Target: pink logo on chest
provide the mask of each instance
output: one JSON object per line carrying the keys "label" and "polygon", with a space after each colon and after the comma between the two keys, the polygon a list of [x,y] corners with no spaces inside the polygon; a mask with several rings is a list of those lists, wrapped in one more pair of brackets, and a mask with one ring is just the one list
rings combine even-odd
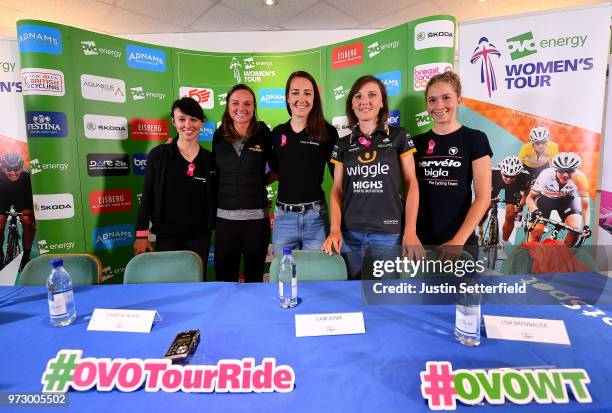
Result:
{"label": "pink logo on chest", "polygon": [[360,136],[358,140],[360,144],[366,147],[366,148],[370,146],[371,145],[371,141],[367,139],[363,136]]}
{"label": "pink logo on chest", "polygon": [[281,137],[281,145],[279,146],[283,147],[285,146],[287,141],[287,137],[283,134]]}
{"label": "pink logo on chest", "polygon": [[436,145],[434,141],[433,140],[429,140],[428,145],[428,149],[426,150],[426,154],[432,154],[434,151],[435,145]]}
{"label": "pink logo on chest", "polygon": [[188,168],[186,172],[188,176],[192,177],[194,176],[195,164],[193,162],[188,165]]}

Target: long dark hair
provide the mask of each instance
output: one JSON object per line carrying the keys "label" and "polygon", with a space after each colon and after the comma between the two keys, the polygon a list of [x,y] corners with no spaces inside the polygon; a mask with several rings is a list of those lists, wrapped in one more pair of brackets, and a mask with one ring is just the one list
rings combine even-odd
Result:
{"label": "long dark hair", "polygon": [[371,75],[366,75],[357,79],[352,86],[346,100],[346,104],[345,109],[350,129],[353,128],[358,122],[358,120],[352,109],[352,99],[365,84],[372,82],[377,84],[380,88],[383,105],[379,112],[377,121],[379,125],[384,124],[388,118],[389,110],[387,92],[384,84],[377,78]]}
{"label": "long dark hair", "polygon": [[233,93],[240,90],[245,90],[249,92],[253,98],[253,116],[249,124],[247,131],[247,139],[251,137],[256,131],[258,122],[257,119],[257,100],[253,91],[250,87],[244,84],[237,84],[228,91],[226,101],[226,106],[222,118],[222,125],[221,125],[224,137],[231,141],[235,141],[241,137],[234,127],[233,121],[229,113],[230,107],[230,98]]}
{"label": "long dark hair", "polygon": [[294,71],[289,77],[286,83],[285,93],[286,101],[286,107],[289,115],[292,115],[291,109],[288,100],[291,84],[294,78],[303,78],[307,80],[311,83],[313,91],[313,104],[310,113],[308,114],[306,128],[310,139],[317,142],[324,142],[327,138],[327,132],[326,128],[327,123],[324,117],[322,107],[321,98],[317,84],[312,75],[304,71]]}

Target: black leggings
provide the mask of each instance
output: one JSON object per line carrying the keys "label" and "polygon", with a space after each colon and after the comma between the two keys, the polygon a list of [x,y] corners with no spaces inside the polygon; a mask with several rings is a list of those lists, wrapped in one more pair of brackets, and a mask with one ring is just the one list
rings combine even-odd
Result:
{"label": "black leggings", "polygon": [[229,220],[217,217],[216,226],[215,251],[215,274],[218,281],[238,282],[241,256],[244,256],[244,270],[245,282],[262,282],[267,252],[271,234],[269,218],[250,220]]}
{"label": "black leggings", "polygon": [[210,233],[209,233],[197,238],[187,239],[176,237],[178,238],[164,238],[156,237],[156,251],[167,251],[188,250],[197,253],[203,261],[203,279],[206,280],[206,275],[210,241]]}

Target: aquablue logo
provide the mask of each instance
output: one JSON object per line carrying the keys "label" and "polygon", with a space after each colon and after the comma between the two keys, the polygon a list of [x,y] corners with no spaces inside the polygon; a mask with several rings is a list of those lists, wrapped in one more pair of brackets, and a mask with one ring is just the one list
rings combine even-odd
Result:
{"label": "aquablue logo", "polygon": [[127,65],[132,68],[158,72],[166,72],[166,55],[164,51],[157,49],[148,48],[135,45],[126,45],[126,53]]}
{"label": "aquablue logo", "polygon": [[92,236],[93,240],[94,250],[103,250],[132,245],[135,237],[134,230],[134,226],[129,224],[123,224],[97,228],[93,230]]}
{"label": "aquablue logo", "polygon": [[134,175],[143,175],[145,174],[146,162],[146,154],[134,154],[133,157],[133,171]]}
{"label": "aquablue logo", "polygon": [[35,111],[26,111],[26,133],[28,138],[65,138],[67,135],[67,118],[65,113],[61,112]]}
{"label": "aquablue logo", "polygon": [[379,79],[385,86],[387,91],[388,96],[392,96],[397,95],[401,93],[401,74],[399,70],[375,75],[375,77]]}
{"label": "aquablue logo", "polygon": [[272,109],[283,109],[286,107],[285,98],[285,89],[281,88],[264,88],[259,91],[258,104],[259,108]]}
{"label": "aquablue logo", "polygon": [[390,126],[396,127],[400,127],[400,121],[401,123],[400,116],[400,110],[391,110],[389,113],[387,120],[387,124]]}
{"label": "aquablue logo", "polygon": [[20,52],[34,52],[58,55],[62,53],[62,38],[60,30],[51,27],[39,25],[23,25],[18,27],[18,40]]}
{"label": "aquablue logo", "polygon": [[212,142],[213,135],[216,129],[214,121],[208,121],[203,124],[203,125],[200,130],[198,136],[198,141],[208,142]]}

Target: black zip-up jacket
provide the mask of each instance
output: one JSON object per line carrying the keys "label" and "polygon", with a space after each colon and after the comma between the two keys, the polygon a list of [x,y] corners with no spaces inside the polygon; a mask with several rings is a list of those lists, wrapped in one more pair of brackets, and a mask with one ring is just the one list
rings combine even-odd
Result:
{"label": "black zip-up jacket", "polygon": [[[172,155],[174,151],[178,150],[177,145],[177,138],[170,143],[162,144],[152,149],[147,156],[147,162],[145,170],[144,185],[137,220],[136,230],[149,230],[149,220],[153,225],[153,230],[159,223],[162,209],[163,197],[163,189],[165,185],[167,161]],[[207,201],[206,210],[201,213],[206,213],[207,217],[206,221],[209,230],[214,229],[216,213],[216,172],[211,154],[208,150],[201,148],[197,156],[198,163],[203,166],[205,176],[207,180],[206,191],[207,191],[206,198]],[[182,211],[176,211],[178,215]]]}
{"label": "black zip-up jacket", "polygon": [[222,128],[217,129],[213,137],[213,155],[218,173],[218,208],[231,210],[250,209],[262,209],[268,206],[266,186],[266,162],[273,162],[273,156],[271,144],[271,133],[269,129],[263,122],[259,122],[255,133],[246,142],[239,157],[233,146],[223,135]]}

